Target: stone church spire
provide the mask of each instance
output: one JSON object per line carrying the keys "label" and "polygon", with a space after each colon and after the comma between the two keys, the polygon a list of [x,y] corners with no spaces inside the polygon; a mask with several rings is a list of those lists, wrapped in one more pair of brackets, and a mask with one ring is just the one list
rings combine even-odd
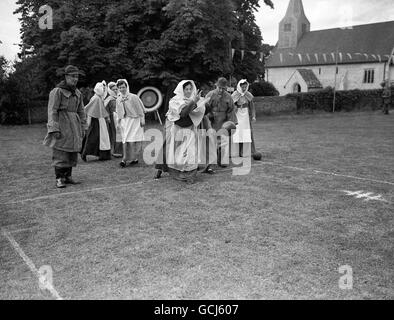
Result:
{"label": "stone church spire", "polygon": [[294,48],[298,46],[299,41],[304,34],[310,31],[310,23],[305,14],[303,5],[302,0],[290,0],[290,2],[285,16],[280,23],[279,28],[279,37],[278,48]]}

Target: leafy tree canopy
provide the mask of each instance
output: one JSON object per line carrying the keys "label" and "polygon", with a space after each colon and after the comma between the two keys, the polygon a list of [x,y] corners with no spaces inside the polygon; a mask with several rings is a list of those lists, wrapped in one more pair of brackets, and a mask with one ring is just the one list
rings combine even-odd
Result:
{"label": "leafy tree canopy", "polygon": [[[181,79],[188,78],[203,83],[214,79],[220,75],[233,75],[253,80],[263,72],[263,65],[259,60],[259,56],[246,55],[242,62],[237,56],[231,59],[231,48],[259,51],[263,50],[261,33],[255,21],[254,13],[259,7],[259,0],[128,0],[111,1],[89,0],[17,0],[18,8],[16,12],[21,14],[22,49],[22,58],[34,61],[34,80],[44,82],[45,90],[49,90],[58,80],[59,71],[67,64],[75,64],[86,72],[86,77],[80,85],[90,85],[103,79],[116,79],[122,77],[132,80],[134,88],[149,84],[160,86],[168,86]],[[44,5],[49,5],[53,10],[53,30],[42,30],[38,27],[41,16],[38,9]],[[264,0],[265,5],[273,7],[271,0]],[[22,65],[18,70],[22,70],[26,67]]]}

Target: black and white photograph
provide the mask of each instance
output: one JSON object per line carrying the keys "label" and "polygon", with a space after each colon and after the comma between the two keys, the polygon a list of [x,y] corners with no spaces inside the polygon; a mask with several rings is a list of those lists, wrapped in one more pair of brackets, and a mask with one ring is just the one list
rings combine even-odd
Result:
{"label": "black and white photograph", "polygon": [[244,302],[311,300],[325,301],[394,300],[394,1],[388,0],[72,0],[0,0],[0,301],[150,301],[139,319],[196,318],[246,318]]}

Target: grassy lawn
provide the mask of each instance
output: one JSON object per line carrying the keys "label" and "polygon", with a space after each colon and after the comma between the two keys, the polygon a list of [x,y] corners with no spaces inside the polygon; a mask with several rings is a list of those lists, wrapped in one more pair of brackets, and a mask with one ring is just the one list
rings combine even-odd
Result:
{"label": "grassy lawn", "polygon": [[[84,184],[61,190],[55,190],[50,150],[41,145],[46,132],[45,124],[19,127],[0,127],[0,228],[10,233],[23,251],[37,268],[46,265],[52,266],[54,286],[63,299],[394,299],[394,117],[376,113],[351,113],[347,114],[260,118],[255,126],[256,145],[264,153],[263,162],[253,162],[250,175],[233,177],[230,169],[218,171],[215,176],[200,175],[196,185],[187,185],[165,176],[161,181],[153,181],[154,169],[146,165],[124,169],[118,167],[118,159],[107,162],[91,161],[79,164],[73,176]],[[0,299],[52,299],[50,292],[39,290],[38,279],[4,235],[0,233]],[[338,283],[341,276],[337,268],[347,264],[353,268],[353,290],[340,290]],[[385,201],[368,201],[344,194],[344,190],[369,192],[382,197]]]}

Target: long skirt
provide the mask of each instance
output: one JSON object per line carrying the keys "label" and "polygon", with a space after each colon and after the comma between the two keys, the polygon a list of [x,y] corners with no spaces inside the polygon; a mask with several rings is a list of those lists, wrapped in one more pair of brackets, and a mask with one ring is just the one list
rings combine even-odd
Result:
{"label": "long skirt", "polygon": [[250,143],[252,142],[251,135],[251,130],[249,112],[248,108],[238,108],[236,115],[237,115],[238,123],[236,130],[233,136],[233,142],[236,143]]}
{"label": "long skirt", "polygon": [[144,140],[144,130],[141,125],[141,121],[140,118],[132,118],[128,117],[121,120],[120,123],[120,127],[122,135],[122,141],[125,147],[125,154],[123,154],[123,158],[127,161],[136,160],[138,159],[141,153],[142,149],[142,144]]}
{"label": "long skirt", "polygon": [[198,143],[197,130],[195,126],[193,126],[186,128],[182,128],[167,120],[165,130],[165,134],[163,146],[158,156],[158,160],[155,167],[164,172],[168,172],[174,179],[182,181],[193,182],[196,178],[198,166]]}
{"label": "long skirt", "polygon": [[120,125],[118,125],[118,117],[116,112],[115,112],[110,115],[111,119],[110,130],[110,134],[111,146],[113,154],[118,155],[122,155],[123,153],[123,142],[121,130]]}
{"label": "long skirt", "polygon": [[137,142],[143,142],[144,140],[144,130],[141,125],[141,121],[140,118],[132,118],[128,117],[126,118],[121,120],[120,125],[122,137],[122,143]]}
{"label": "long skirt", "polygon": [[83,146],[81,154],[83,158],[89,155],[99,157],[100,160],[111,160],[111,150],[108,129],[105,119],[100,119],[92,118],[88,131],[83,141]]}

